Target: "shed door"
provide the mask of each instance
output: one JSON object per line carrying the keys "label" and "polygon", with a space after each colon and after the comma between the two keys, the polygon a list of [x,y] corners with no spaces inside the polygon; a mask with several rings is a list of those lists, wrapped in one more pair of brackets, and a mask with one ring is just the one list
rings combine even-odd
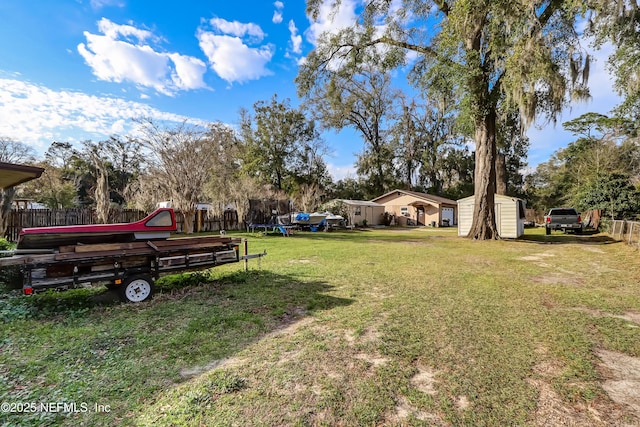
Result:
{"label": "shed door", "polygon": [[442,221],[449,219],[449,225],[453,226],[454,224],[454,208],[442,208]]}

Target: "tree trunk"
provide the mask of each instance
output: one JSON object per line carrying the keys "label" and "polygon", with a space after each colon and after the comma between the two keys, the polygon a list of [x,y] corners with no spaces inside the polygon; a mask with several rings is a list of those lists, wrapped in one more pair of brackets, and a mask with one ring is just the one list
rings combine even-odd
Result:
{"label": "tree trunk", "polygon": [[109,218],[110,203],[108,177],[108,172],[104,160],[96,153],[92,151],[91,155],[97,174],[96,186],[94,192],[95,206],[98,223],[105,224],[108,222]]}
{"label": "tree trunk", "polygon": [[187,234],[193,234],[194,230],[194,225],[195,209],[187,211],[182,211],[184,222],[183,231]]}
{"label": "tree trunk", "polygon": [[96,185],[95,193],[96,210],[98,222],[102,224],[108,223],[109,217],[110,205],[108,181],[105,170],[101,167],[98,171],[98,177]]}
{"label": "tree trunk", "polygon": [[499,153],[496,157],[496,161],[495,165],[496,171],[496,194],[503,195],[507,195],[507,176],[506,159],[504,153]]}
{"label": "tree trunk", "polygon": [[488,107],[489,111],[482,117],[476,120],[475,141],[476,145],[474,182],[475,186],[475,200],[473,220],[468,237],[477,240],[499,239],[496,225],[494,197],[496,189],[495,159],[496,155],[496,113],[494,108]]}
{"label": "tree trunk", "polygon": [[16,192],[15,187],[11,187],[4,190],[0,189],[0,237],[4,237],[7,230],[9,219],[11,212],[13,199]]}

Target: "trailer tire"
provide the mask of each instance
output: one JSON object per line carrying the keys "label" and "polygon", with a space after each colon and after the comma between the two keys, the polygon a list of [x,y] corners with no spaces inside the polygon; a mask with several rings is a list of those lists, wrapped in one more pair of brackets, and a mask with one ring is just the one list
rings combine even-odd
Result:
{"label": "trailer tire", "polygon": [[125,280],[118,288],[120,299],[124,302],[138,303],[151,299],[155,290],[155,285],[153,279],[148,275],[129,276]]}

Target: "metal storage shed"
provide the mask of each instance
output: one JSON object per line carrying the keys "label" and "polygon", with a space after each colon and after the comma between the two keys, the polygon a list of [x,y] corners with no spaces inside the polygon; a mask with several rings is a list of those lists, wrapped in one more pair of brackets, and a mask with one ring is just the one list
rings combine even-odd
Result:
{"label": "metal storage shed", "polygon": [[[524,200],[518,198],[495,194],[495,210],[497,230],[500,237],[507,238],[519,238],[524,232],[524,228],[526,204]],[[473,219],[473,215],[475,200],[475,196],[469,196],[469,197],[458,200],[458,236],[465,236],[469,233]]]}

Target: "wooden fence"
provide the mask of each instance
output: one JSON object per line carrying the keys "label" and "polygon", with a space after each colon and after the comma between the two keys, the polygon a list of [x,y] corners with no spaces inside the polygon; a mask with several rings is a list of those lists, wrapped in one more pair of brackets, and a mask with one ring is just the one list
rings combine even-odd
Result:
{"label": "wooden fence", "polygon": [[[8,219],[5,237],[8,241],[16,242],[21,228],[55,226],[97,224],[95,210],[75,208],[73,209],[27,209],[13,210]],[[243,224],[239,224],[236,211],[228,211],[219,217],[211,215],[206,211],[197,211],[194,221],[194,231],[199,232],[211,231],[244,229]],[[137,221],[145,217],[148,213],[143,211],[130,209],[112,210],[109,219],[109,223],[124,223]],[[179,233],[184,231],[184,219],[180,213],[176,212],[177,229]]]}
{"label": "wooden fence", "polygon": [[611,222],[611,227],[609,231],[610,235],[615,239],[619,240],[624,241],[628,244],[640,248],[640,222],[634,221],[619,220],[615,220]]}
{"label": "wooden fence", "polygon": [[[226,211],[219,217],[208,213],[208,211],[200,210],[196,212],[194,223],[194,232],[210,232],[222,230],[239,230],[244,229],[243,225],[238,223],[238,216],[236,211]],[[184,229],[184,217],[178,212],[176,212],[177,232],[182,233]]]}

